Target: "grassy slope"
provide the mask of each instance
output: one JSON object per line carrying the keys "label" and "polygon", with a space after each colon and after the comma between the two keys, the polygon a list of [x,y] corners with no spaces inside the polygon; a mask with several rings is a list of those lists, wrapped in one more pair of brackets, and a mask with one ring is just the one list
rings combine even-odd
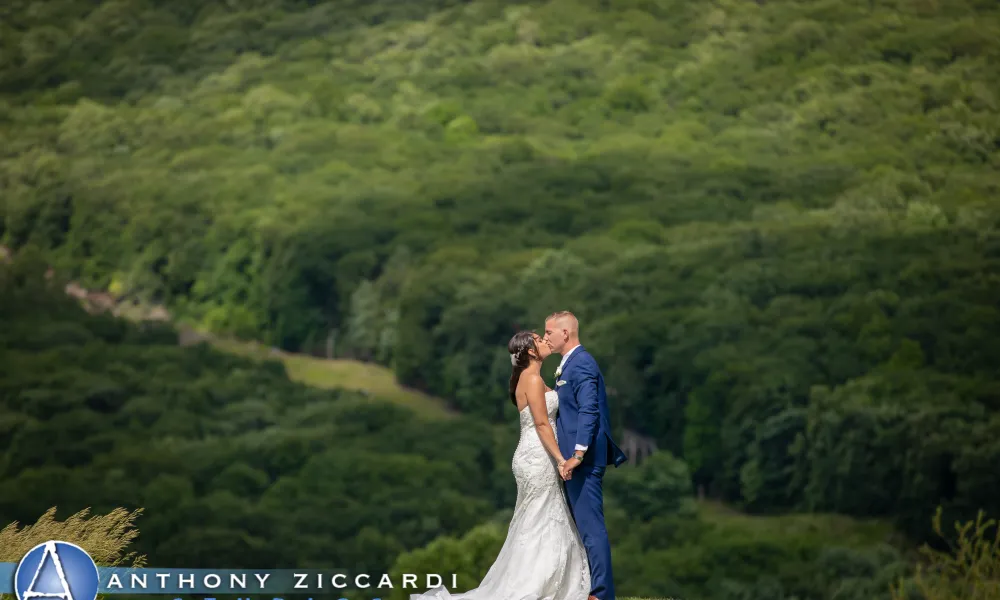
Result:
{"label": "grassy slope", "polygon": [[[261,360],[281,360],[291,380],[322,389],[344,389],[363,392],[373,399],[387,400],[413,410],[425,418],[449,418],[455,415],[444,400],[436,398],[400,384],[391,369],[377,364],[348,359],[325,359],[309,355],[283,351],[255,342],[217,336],[201,331],[197,334],[220,350]],[[155,307],[147,304],[123,303],[117,307],[119,316],[135,321],[147,318]]]}
{"label": "grassy slope", "polygon": [[845,547],[861,548],[885,542],[894,538],[894,533],[890,525],[884,521],[875,519],[857,519],[841,515],[831,514],[802,513],[767,516],[741,513],[721,503],[713,501],[701,501],[699,505],[700,516],[707,521],[734,530],[740,530],[751,536],[772,535],[778,532],[790,539],[803,539],[811,537],[818,537],[825,540],[836,540]]}
{"label": "grassy slope", "polygon": [[449,418],[455,415],[442,400],[403,386],[398,383],[391,369],[375,364],[345,359],[326,359],[300,354],[276,351],[255,343],[226,339],[213,339],[212,344],[217,348],[236,354],[267,360],[279,359],[283,362],[291,380],[322,389],[338,388],[364,392],[373,399],[387,400],[413,410],[422,416],[436,418]]}

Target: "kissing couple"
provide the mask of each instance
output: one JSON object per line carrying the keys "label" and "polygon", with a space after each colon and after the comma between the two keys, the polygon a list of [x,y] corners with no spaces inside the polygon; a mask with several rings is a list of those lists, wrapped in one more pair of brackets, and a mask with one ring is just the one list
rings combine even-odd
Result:
{"label": "kissing couple", "polygon": [[[513,370],[510,380],[509,398],[519,413],[520,438],[511,463],[517,486],[517,497],[507,536],[498,556],[478,588],[453,596],[444,586],[410,596],[411,600],[615,600],[609,539],[604,519],[602,481],[608,463],[619,466],[628,459],[611,438],[609,412],[604,381],[595,359],[580,345],[578,320],[571,312],[556,312],[546,319],[544,337],[530,331],[518,331],[508,344]],[[563,356],[556,373],[555,389],[548,389],[539,371],[543,360],[556,351]]]}

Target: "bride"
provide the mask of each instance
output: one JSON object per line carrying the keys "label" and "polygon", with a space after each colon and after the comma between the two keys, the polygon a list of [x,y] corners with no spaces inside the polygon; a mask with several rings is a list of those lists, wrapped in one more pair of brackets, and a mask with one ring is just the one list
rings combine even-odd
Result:
{"label": "bride", "polygon": [[546,386],[540,374],[541,363],[552,351],[536,333],[523,331],[516,334],[508,344],[513,370],[510,380],[510,400],[519,411],[520,439],[512,460],[512,469],[517,485],[517,499],[505,542],[497,558],[478,588],[453,596],[444,586],[410,596],[411,600],[587,600],[591,587],[591,579],[587,556],[565,497],[559,469],[565,461],[558,447],[554,424],[558,407],[558,394]]}

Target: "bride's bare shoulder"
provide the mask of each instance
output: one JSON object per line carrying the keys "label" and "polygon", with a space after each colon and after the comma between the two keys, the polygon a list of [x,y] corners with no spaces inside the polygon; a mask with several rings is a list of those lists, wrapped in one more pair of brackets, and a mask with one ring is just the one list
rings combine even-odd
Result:
{"label": "bride's bare shoulder", "polygon": [[522,390],[526,393],[535,393],[549,391],[543,379],[539,374],[533,373],[526,373],[521,376],[518,382],[517,387],[518,390]]}

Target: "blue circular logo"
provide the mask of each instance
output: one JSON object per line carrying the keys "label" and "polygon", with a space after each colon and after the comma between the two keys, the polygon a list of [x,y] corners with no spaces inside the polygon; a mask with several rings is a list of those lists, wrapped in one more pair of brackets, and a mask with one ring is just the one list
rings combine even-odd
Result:
{"label": "blue circular logo", "polygon": [[99,587],[99,578],[97,566],[87,552],[75,544],[61,541],[48,541],[36,546],[23,557],[17,567],[14,578],[14,587],[18,600],[52,599],[67,600],[96,600]]}

